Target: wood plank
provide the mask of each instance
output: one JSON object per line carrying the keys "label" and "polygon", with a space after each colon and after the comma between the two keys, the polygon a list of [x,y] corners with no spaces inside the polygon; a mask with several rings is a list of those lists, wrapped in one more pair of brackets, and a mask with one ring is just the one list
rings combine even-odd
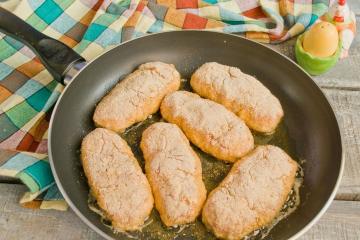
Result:
{"label": "wood plank", "polygon": [[336,197],[337,199],[350,200],[360,200],[360,149],[360,91],[348,91],[333,89],[323,90],[328,97],[338,117],[340,127],[343,131],[344,152],[346,161],[345,164],[345,169],[341,184]]}
{"label": "wood plank", "polygon": [[[71,211],[63,212],[51,210],[31,210],[20,207],[17,203],[19,198],[25,189],[23,185],[5,184],[0,184],[0,192],[5,194],[0,194],[0,239],[27,239],[40,240],[44,239],[65,240],[93,240],[102,239],[95,232],[91,230]],[[300,239],[315,240],[348,239],[357,239],[360,235],[360,202],[342,201],[334,201],[330,208],[316,225]]]}
{"label": "wood plank", "polygon": [[89,228],[71,211],[64,212],[53,210],[35,210],[22,208],[18,203],[19,199],[26,190],[25,185],[15,184],[0,184],[0,240],[13,239],[27,239],[40,240],[44,239],[65,240],[77,240],[86,239],[90,240],[101,239],[96,233]]}
{"label": "wood plank", "polygon": [[[348,58],[343,59],[339,60],[339,62],[331,69],[326,73],[320,76],[314,77],[315,81],[321,86],[324,87],[343,88],[351,90],[360,90],[360,32],[358,31],[350,49]],[[360,17],[357,17],[357,21],[360,22]]]}
{"label": "wood plank", "polygon": [[360,5],[359,0],[348,0],[347,2],[350,7],[350,8],[355,14],[360,16]]}
{"label": "wood plank", "polygon": [[302,237],[298,240],[333,240],[343,239],[352,240],[358,240],[360,237],[360,202],[348,201],[334,201],[330,207],[327,211],[322,217],[317,224],[316,224]]}

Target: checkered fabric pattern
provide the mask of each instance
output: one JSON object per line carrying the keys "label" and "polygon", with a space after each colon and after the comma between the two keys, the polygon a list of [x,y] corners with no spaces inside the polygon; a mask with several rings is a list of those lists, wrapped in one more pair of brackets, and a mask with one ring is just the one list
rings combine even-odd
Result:
{"label": "checkered fabric pattern", "polygon": [[[90,60],[100,54],[106,49],[126,40],[157,32],[182,29],[206,29],[231,33],[244,33],[246,37],[265,42],[281,42],[302,32],[328,10],[329,0],[148,0],[113,0],[11,0],[0,2],[0,6],[5,6],[38,30],[72,47],[86,59]],[[7,36],[0,35],[0,174],[20,179],[30,189],[20,201],[25,206],[35,208],[49,208],[66,209],[66,206],[57,188],[50,170],[47,154],[47,137],[50,114],[53,106],[64,87],[56,82],[34,54],[24,45]]]}

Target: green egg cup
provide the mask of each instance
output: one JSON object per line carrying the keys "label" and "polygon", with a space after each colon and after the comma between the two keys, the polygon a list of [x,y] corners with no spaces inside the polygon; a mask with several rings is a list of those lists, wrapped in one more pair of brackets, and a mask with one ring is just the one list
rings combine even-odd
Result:
{"label": "green egg cup", "polygon": [[309,53],[305,52],[305,51],[302,46],[304,36],[302,33],[297,39],[295,47],[295,53],[296,59],[299,65],[306,71],[310,74],[316,76],[314,75],[319,75],[324,73],[326,72],[332,67],[336,64],[339,58],[340,52],[342,45],[340,40],[339,39],[338,47],[336,51],[332,56],[326,57],[318,57],[314,56]]}

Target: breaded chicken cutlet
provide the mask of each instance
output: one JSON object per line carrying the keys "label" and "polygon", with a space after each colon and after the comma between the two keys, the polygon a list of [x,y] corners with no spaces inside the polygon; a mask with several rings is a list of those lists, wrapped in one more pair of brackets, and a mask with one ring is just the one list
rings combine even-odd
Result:
{"label": "breaded chicken cutlet", "polygon": [[177,91],[166,96],[161,105],[161,113],[164,119],[179,126],[190,141],[204,151],[224,161],[233,162],[248,153],[254,146],[254,139],[249,129],[241,119],[223,106],[208,99],[204,99],[193,93],[184,91]]}
{"label": "breaded chicken cutlet", "polygon": [[91,132],[83,139],[81,147],[81,159],[85,174],[92,192],[97,201],[98,206],[103,210],[107,219],[111,221],[114,228],[119,231],[136,230],[140,229],[150,214],[153,207],[153,198],[150,186],[130,148],[122,138],[114,132],[101,128],[97,128]]}
{"label": "breaded chicken cutlet", "polygon": [[279,100],[258,80],[253,76],[243,73],[240,69],[213,62],[203,64],[192,76],[190,83],[195,92],[201,96],[207,98],[223,105],[242,119],[250,128],[262,133],[272,133],[278,125],[284,114],[282,107]]}
{"label": "breaded chicken cutlet", "polygon": [[206,191],[205,186],[202,180],[202,170],[201,163],[199,158],[191,147],[188,140],[183,133],[175,124],[160,122],[152,125],[143,132],[141,143],[141,147],[145,160],[145,170],[154,195],[156,209],[159,211],[162,222],[167,226],[175,226],[193,222],[199,214],[206,199]]}
{"label": "breaded chicken cutlet", "polygon": [[94,121],[97,126],[109,129],[119,133],[123,132],[128,127],[136,123],[144,120],[150,115],[158,111],[161,102],[165,95],[177,90],[180,86],[180,75],[173,65],[160,62],[149,62],[139,66],[139,68],[132,73],[128,75],[125,79],[121,81],[98,103],[93,116]]}
{"label": "breaded chicken cutlet", "polygon": [[241,239],[253,231],[267,225],[278,215],[288,196],[294,184],[296,174],[298,167],[297,163],[293,160],[281,149],[275,146],[269,145],[264,146],[259,146],[252,152],[236,162],[226,177],[209,195],[202,211],[202,218],[203,222],[218,238],[234,240]]}

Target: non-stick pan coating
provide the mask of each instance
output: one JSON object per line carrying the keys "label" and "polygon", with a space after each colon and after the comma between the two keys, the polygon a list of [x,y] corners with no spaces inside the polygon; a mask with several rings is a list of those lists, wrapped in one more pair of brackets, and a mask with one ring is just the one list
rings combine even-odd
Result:
{"label": "non-stick pan coating", "polygon": [[264,46],[236,36],[213,32],[193,31],[181,31],[164,33],[151,35],[125,43],[105,53],[80,72],[66,89],[55,108],[50,128],[49,147],[49,154],[53,172],[58,185],[62,193],[73,209],[80,217],[101,235],[120,239],[122,235],[116,235],[100,221],[100,217],[88,208],[88,196],[89,190],[81,169],[79,155],[80,144],[83,137],[94,128],[92,117],[95,106],[98,102],[118,80],[134,70],[138,65],[150,61],[161,61],[174,64],[184,78],[189,78],[196,68],[206,62],[214,61],[224,64],[238,67],[244,72],[255,76],[265,85],[280,99],[285,113],[284,123],[293,142],[297,158],[306,160],[304,167],[304,183],[300,190],[301,204],[295,212],[275,226],[266,239],[287,239],[301,232],[328,205],[336,190],[343,167],[341,137],[336,118],[327,100],[321,91],[308,75],[287,58]]}

